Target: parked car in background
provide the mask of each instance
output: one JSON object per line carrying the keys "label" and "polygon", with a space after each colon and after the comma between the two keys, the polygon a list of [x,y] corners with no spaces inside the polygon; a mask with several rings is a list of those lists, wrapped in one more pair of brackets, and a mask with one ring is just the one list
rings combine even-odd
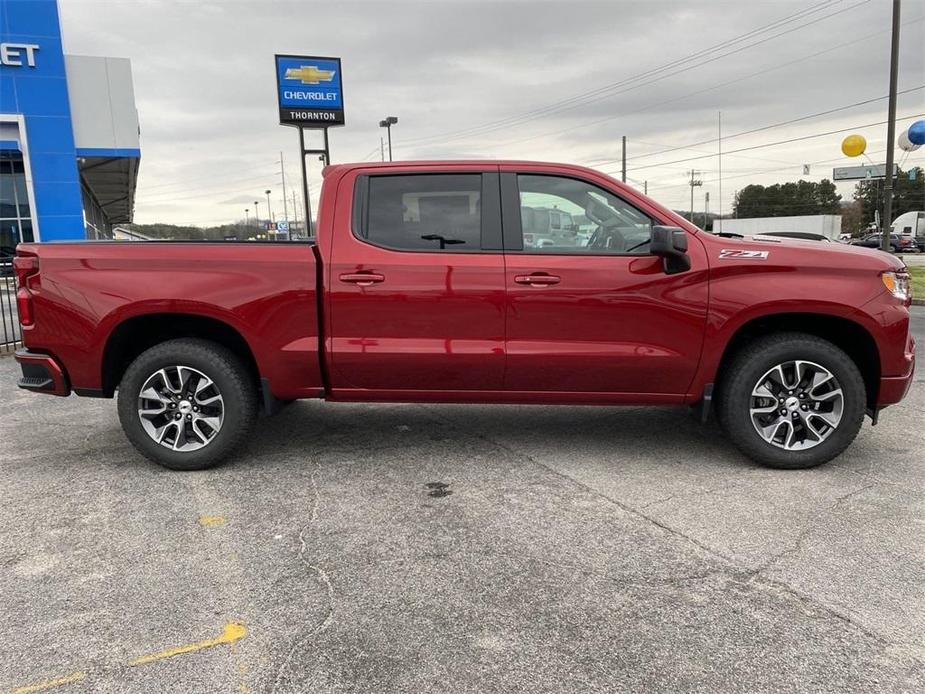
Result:
{"label": "parked car in background", "polygon": [[922,252],[925,252],[925,212],[921,211],[909,211],[898,216],[893,222],[890,229],[891,233],[899,234],[901,237],[911,239],[915,244],[917,249]]}
{"label": "parked car in background", "polygon": [[[890,234],[890,248],[893,253],[906,252],[915,252],[919,250],[914,238],[910,237],[905,237],[899,234]],[[873,248],[880,248],[882,235],[879,233],[874,233],[857,240],[851,242],[852,245]]]}
{"label": "parked car in background", "polygon": [[766,232],[754,235],[755,238],[770,237],[778,237],[805,240],[827,242],[832,241],[826,236],[818,233],[798,231],[780,231],[776,232]]}

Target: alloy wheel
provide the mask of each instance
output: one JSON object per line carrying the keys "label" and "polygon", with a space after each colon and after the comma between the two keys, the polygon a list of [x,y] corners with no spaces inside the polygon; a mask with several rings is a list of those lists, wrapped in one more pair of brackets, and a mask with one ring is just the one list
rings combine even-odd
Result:
{"label": "alloy wheel", "polygon": [[202,372],[189,366],[176,365],[160,369],[149,376],[140,390],[137,407],[139,419],[146,433],[157,443],[174,451],[189,452],[201,449],[215,439],[222,427],[225,411],[223,398],[215,382]]}
{"label": "alloy wheel", "polygon": [[844,409],[844,395],[838,380],[828,369],[812,361],[793,360],[779,364],[768,370],[758,381],[752,390],[750,400],[750,418],[757,433],[769,444],[790,451],[806,450],[821,444],[836,430],[841,420]]}

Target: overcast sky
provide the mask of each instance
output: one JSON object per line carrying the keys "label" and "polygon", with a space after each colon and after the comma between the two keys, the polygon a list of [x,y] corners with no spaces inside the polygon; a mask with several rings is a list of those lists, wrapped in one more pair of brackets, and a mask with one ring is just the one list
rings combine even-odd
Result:
{"label": "overcast sky", "polygon": [[[393,152],[396,159],[499,157],[583,163],[619,175],[620,137],[628,137],[628,178],[638,188],[648,181],[650,196],[676,209],[688,209],[690,188],[684,183],[692,167],[702,172],[694,209],[703,210],[703,192],[710,191],[712,212],[718,208],[717,112],[723,112],[723,209],[729,212],[735,190],[747,184],[830,178],[833,167],[865,162],[843,158],[839,145],[846,132],[732,154],[733,150],[849,128],[866,136],[871,159],[883,163],[886,137],[886,121],[891,7],[889,0],[548,2],[333,2],[113,0],[60,0],[65,52],[131,58],[141,129],[142,156],[134,221],[215,224],[238,220],[269,187],[274,211],[281,217],[279,153],[283,149],[289,184],[299,186],[297,133],[278,124],[273,54],[283,53],[342,57],[347,126],[330,130],[333,162],[380,159],[378,120],[394,114]],[[906,0],[903,5],[899,90],[898,115],[925,114],[925,1]],[[834,112],[742,136],[734,135],[826,111]],[[925,165],[924,147],[907,158],[906,165]],[[320,185],[320,164],[311,160],[311,184]],[[839,192],[849,198],[853,186],[842,185]],[[802,176],[802,164],[811,164],[811,176]],[[899,120],[898,132],[914,120]]]}

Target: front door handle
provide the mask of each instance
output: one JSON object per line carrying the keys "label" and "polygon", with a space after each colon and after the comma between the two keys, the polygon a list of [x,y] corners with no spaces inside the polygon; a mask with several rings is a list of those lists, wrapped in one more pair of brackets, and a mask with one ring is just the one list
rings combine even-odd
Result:
{"label": "front door handle", "polygon": [[528,275],[519,275],[515,276],[514,281],[519,284],[538,287],[547,286],[558,284],[561,280],[560,276],[551,275],[544,273],[535,273]]}
{"label": "front door handle", "polygon": [[356,273],[351,273],[341,274],[339,277],[340,281],[354,284],[358,286],[370,286],[374,284],[383,282],[385,279],[384,275],[376,273],[366,272],[360,272]]}

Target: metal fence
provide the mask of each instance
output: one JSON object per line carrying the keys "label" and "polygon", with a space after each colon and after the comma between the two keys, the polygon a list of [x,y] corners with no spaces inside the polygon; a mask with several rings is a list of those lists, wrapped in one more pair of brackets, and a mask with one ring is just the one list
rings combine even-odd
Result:
{"label": "metal fence", "polygon": [[20,345],[22,337],[16,305],[15,292],[15,279],[13,273],[11,259],[3,257],[0,261],[0,353],[12,352]]}

